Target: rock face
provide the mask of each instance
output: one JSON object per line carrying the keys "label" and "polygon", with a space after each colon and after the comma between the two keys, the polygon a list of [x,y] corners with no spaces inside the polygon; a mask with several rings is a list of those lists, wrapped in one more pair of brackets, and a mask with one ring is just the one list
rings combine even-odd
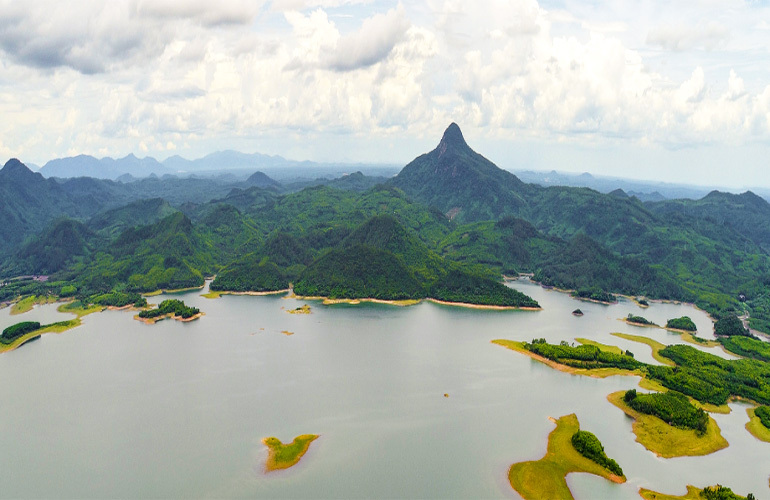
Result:
{"label": "rock face", "polygon": [[450,217],[466,221],[496,219],[501,213],[518,213],[526,203],[522,194],[528,187],[513,174],[501,169],[468,146],[458,125],[453,122],[446,130],[438,146],[432,151],[417,158],[403,168],[399,174],[391,180],[391,184],[401,189],[411,197],[423,203],[437,207]]}

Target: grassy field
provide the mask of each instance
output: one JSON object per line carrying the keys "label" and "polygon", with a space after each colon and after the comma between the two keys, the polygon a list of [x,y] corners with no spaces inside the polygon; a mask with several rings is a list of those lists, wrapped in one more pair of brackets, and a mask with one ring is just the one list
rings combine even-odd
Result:
{"label": "grassy field", "polygon": [[282,469],[286,469],[291,467],[298,463],[302,457],[307,451],[311,443],[320,436],[317,435],[308,434],[298,436],[290,444],[283,444],[278,438],[274,437],[263,438],[263,442],[269,449],[269,455],[266,464],[266,472]]}
{"label": "grassy field", "polygon": [[631,408],[623,401],[624,391],[619,391],[609,395],[607,399],[635,420],[632,427],[637,441],[650,451],[661,457],[670,458],[684,456],[699,456],[706,455],[727,447],[728,443],[721,434],[719,427],[714,419],[710,417],[706,434],[699,437],[694,430],[673,427],[657,417],[640,413]]}
{"label": "grassy field", "polygon": [[597,347],[602,351],[620,355],[623,354],[623,350],[617,346],[613,346],[600,343],[589,339],[583,338],[575,338],[575,341],[581,344],[586,345],[591,345]]}
{"label": "grassy field", "polygon": [[659,352],[667,346],[648,337],[628,334],[620,333],[612,333],[611,335],[624,339],[645,344],[651,347],[652,351],[652,355],[654,359],[662,364],[669,366],[675,366],[675,363],[671,360],[660,355]]}
{"label": "grassy field", "polygon": [[764,426],[760,420],[755,414],[755,408],[748,408],[747,411],[750,420],[745,426],[748,431],[756,438],[762,441],[770,442],[770,429]]}
{"label": "grassy field", "polygon": [[38,296],[32,295],[23,298],[14,304],[13,304],[10,315],[16,315],[25,313],[31,310],[36,305],[41,305],[53,303],[59,299],[55,296]]}
{"label": "grassy field", "polygon": [[588,369],[571,367],[540,356],[524,348],[522,342],[503,339],[491,340],[491,343],[507,348],[525,355],[554,369],[567,373],[575,375],[582,375],[597,378],[604,378],[612,376],[638,376],[642,374],[638,371],[633,371],[617,368],[606,368]]}
{"label": "grassy field", "polygon": [[594,474],[619,483],[625,482],[625,477],[614,476],[606,469],[579,454],[572,445],[571,438],[579,429],[579,423],[576,415],[572,414],[556,419],[556,427],[549,435],[546,455],[538,461],[523,462],[512,465],[509,471],[509,480],[513,488],[526,500],[546,499],[572,499],[573,497],[566,482],[566,475],[573,472],[582,472]]}

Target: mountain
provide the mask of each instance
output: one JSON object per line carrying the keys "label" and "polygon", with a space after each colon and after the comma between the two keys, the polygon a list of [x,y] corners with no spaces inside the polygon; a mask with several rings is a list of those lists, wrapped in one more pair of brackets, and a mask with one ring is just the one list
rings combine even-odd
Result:
{"label": "mountain", "polygon": [[159,197],[154,199],[141,200],[97,214],[88,221],[87,226],[92,230],[114,238],[127,229],[132,227],[153,224],[177,211],[167,202]]}
{"label": "mountain", "polygon": [[141,159],[130,153],[125,158],[115,159],[107,157],[100,159],[87,155],[82,155],[52,160],[48,162],[40,169],[40,173],[47,177],[69,178],[74,177],[89,177],[101,179],[116,179],[127,174],[134,177],[141,178],[147,177],[153,174],[158,175],[170,174],[175,172],[166,167],[153,158],[149,157]]}
{"label": "mountain", "polygon": [[4,270],[4,274],[20,275],[25,274],[50,274],[62,270],[75,259],[88,256],[96,247],[96,236],[91,230],[81,223],[68,218],[63,218],[56,221],[39,235],[22,246],[17,253],[13,262],[12,268]]}
{"label": "mountain", "polygon": [[278,156],[271,156],[258,153],[248,154],[230,150],[226,150],[212,153],[196,160],[189,160],[177,155],[170,157],[162,163],[165,167],[176,172],[197,172],[231,170],[240,170],[270,167],[284,167],[296,163]]}
{"label": "mountain", "polygon": [[246,184],[251,187],[268,188],[279,189],[282,185],[261,171],[257,171],[246,179]]}
{"label": "mountain", "polygon": [[53,220],[62,216],[79,216],[84,212],[54,180],[44,178],[41,174],[33,172],[17,159],[10,159],[0,171],[0,251],[0,255],[7,254],[18,247],[27,237],[40,232]]}
{"label": "mountain", "polygon": [[702,219],[716,225],[729,227],[763,248],[766,252],[770,253],[770,203],[750,191],[740,194],[731,194],[717,191],[713,191],[699,200],[669,200],[647,204],[651,211],[663,217],[692,218]]}
{"label": "mountain", "polygon": [[437,207],[451,218],[460,221],[467,221],[495,219],[505,213],[519,213],[527,203],[521,194],[528,188],[515,175],[499,168],[493,163],[471,149],[467,144],[458,125],[453,122],[446,130],[438,146],[432,151],[417,158],[403,168],[390,184],[401,189],[412,198],[428,205]]}

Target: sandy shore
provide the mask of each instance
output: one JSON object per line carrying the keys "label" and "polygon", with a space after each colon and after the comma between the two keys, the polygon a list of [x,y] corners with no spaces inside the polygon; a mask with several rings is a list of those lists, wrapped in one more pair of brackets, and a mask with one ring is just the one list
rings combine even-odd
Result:
{"label": "sandy shore", "polygon": [[543,309],[540,307],[525,307],[509,306],[487,305],[476,304],[456,302],[443,301],[431,298],[427,298],[426,301],[438,304],[452,306],[471,308],[476,309],[499,310],[515,310],[538,311]]}
{"label": "sandy shore", "polygon": [[291,292],[291,289],[281,289],[283,290],[269,291],[265,291],[261,292],[253,291],[236,292],[232,291],[211,291],[206,294],[201,295],[206,298],[215,299],[225,295],[257,296],[265,296],[282,294]]}

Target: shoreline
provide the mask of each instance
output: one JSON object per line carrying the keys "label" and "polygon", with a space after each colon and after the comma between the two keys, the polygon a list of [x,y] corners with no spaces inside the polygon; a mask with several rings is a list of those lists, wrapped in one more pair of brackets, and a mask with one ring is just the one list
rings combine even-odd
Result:
{"label": "shoreline", "polygon": [[476,309],[497,310],[516,310],[539,311],[543,308],[508,306],[488,305],[468,303],[443,301],[431,298],[415,299],[397,299],[393,300],[379,299],[369,297],[352,299],[348,298],[334,299],[322,296],[305,296],[292,294],[283,298],[290,299],[316,301],[322,301],[324,305],[346,304],[353,305],[358,305],[365,302],[370,303],[392,305],[402,307],[406,307],[419,304],[422,302],[431,302],[435,304]]}
{"label": "shoreline", "polygon": [[141,294],[144,297],[152,297],[164,294],[173,294],[187,292],[197,290],[201,290],[205,288],[205,282],[202,286],[190,287],[178,289],[159,289],[152,292]]}
{"label": "shoreline", "polygon": [[210,291],[205,294],[201,294],[202,297],[209,299],[217,299],[225,295],[246,296],[263,296],[276,295],[291,292],[290,288],[272,291],[238,291],[240,292],[232,291]]}

